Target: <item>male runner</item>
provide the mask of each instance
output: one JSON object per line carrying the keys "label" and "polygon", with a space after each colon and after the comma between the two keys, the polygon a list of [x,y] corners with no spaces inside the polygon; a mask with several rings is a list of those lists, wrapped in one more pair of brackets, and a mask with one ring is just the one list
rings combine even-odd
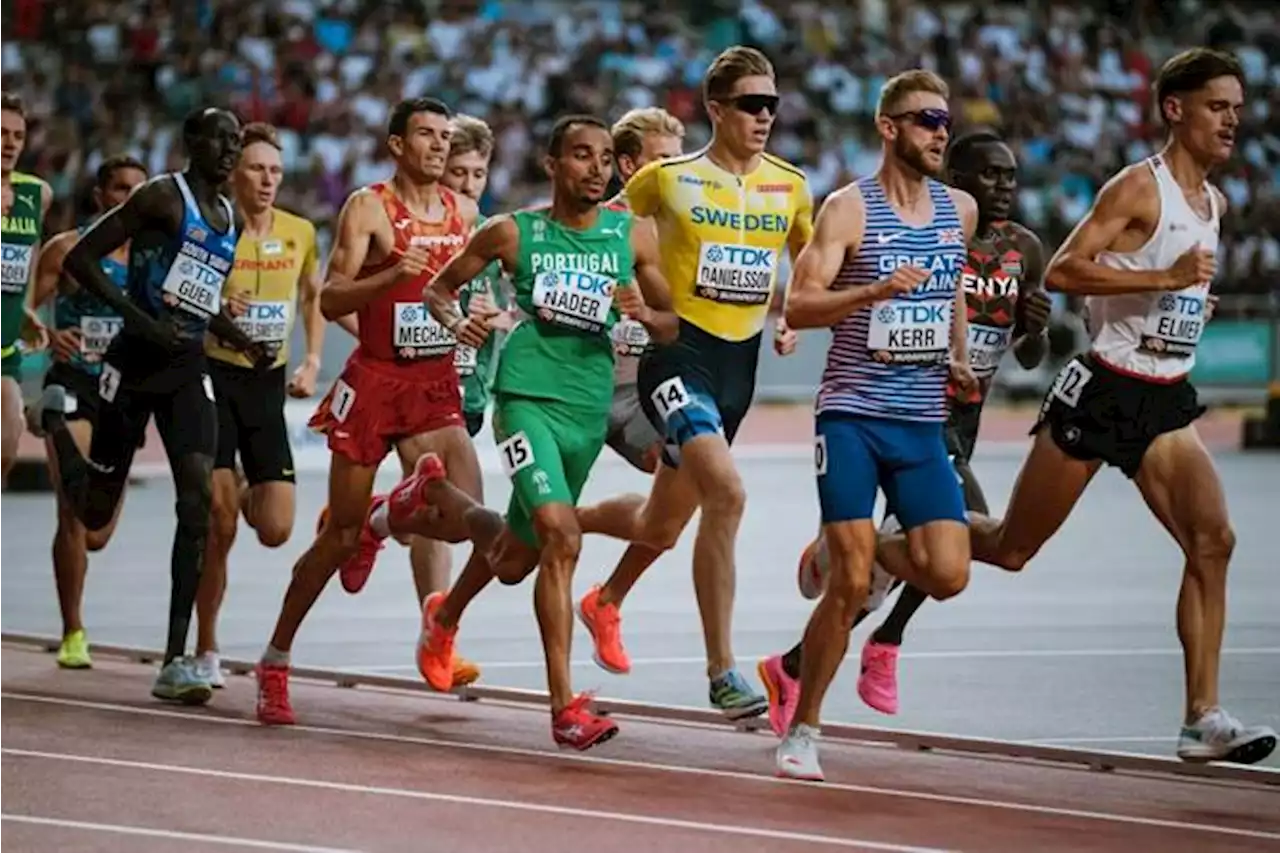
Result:
{"label": "male runner", "polygon": [[966,392],[977,386],[968,364],[964,289],[958,286],[977,217],[975,199],[930,177],[941,173],[951,122],[946,84],[931,71],[911,70],[888,80],[882,89],[875,119],[883,149],[880,169],[830,195],[819,212],[813,241],[800,256],[787,297],[787,322],[798,328],[835,327],[816,403],[815,465],[824,534],[830,552],[831,576],[805,632],[796,722],[777,749],[777,773],[792,778],[822,779],[816,745],[822,699],[843,658],[855,616],[866,602],[876,544],[873,510],[879,489],[909,537],[912,558],[903,578],[944,600],[962,591],[968,581],[969,545],[963,499],[945,443],[946,387],[950,374]]}
{"label": "male runner", "polygon": [[[613,144],[606,123],[592,116],[573,115],[560,118],[552,130],[544,165],[554,184],[551,208],[527,210],[489,220],[460,255],[437,275],[424,294],[434,315],[464,342],[478,346],[489,332],[486,319],[462,315],[452,306],[458,290],[490,263],[499,260],[510,276],[522,318],[510,335],[497,374],[494,425],[500,459],[513,485],[505,530],[489,561],[471,561],[448,595],[434,592],[426,601],[418,667],[434,690],[451,687],[454,642],[463,609],[494,574],[507,584],[518,583],[538,567],[534,598],[547,664],[554,741],[583,751],[616,735],[617,724],[590,711],[590,694],[573,695],[570,673],[570,649],[573,625],[572,578],[580,553],[582,533],[574,513],[577,500],[605,440],[614,385],[611,329],[623,312],[642,324],[660,342],[674,338],[677,328],[667,285],[660,271],[657,244],[651,229],[633,227],[630,212],[601,204],[613,167]],[[389,503],[389,525],[434,503],[424,486],[410,479],[393,490]]]}
{"label": "male runner", "polygon": [[[1041,242],[1028,228],[1007,219],[1016,190],[1016,158],[999,136],[989,131],[976,131],[952,141],[948,154],[949,184],[974,196],[978,206],[978,224],[961,277],[967,305],[969,366],[978,380],[978,388],[966,394],[953,379],[947,386],[948,418],[946,430],[947,449],[961,483],[966,510],[987,513],[987,501],[969,463],[976,443],[982,408],[999,365],[1010,348],[1025,369],[1035,368],[1047,350],[1047,327],[1052,305],[1042,285],[1045,260]],[[921,588],[906,585],[886,620],[873,633],[862,651],[858,693],[869,706],[889,715],[898,712],[896,665],[904,628],[928,595]],[[770,722],[778,736],[786,735],[795,708],[801,664],[801,643],[797,643],[789,652],[762,660],[757,668],[770,698]],[[800,587],[806,599],[820,596],[829,566],[829,545],[821,535],[805,551],[800,564]],[[867,605],[855,617],[855,627],[871,612],[877,583],[874,579]]]}
{"label": "male runner", "polygon": [[[50,239],[39,256],[32,303],[38,308],[54,297],[54,328],[49,331],[53,361],[44,378],[44,386],[59,385],[67,390],[67,425],[80,452],[87,453],[99,409],[98,384],[102,369],[102,358],[123,323],[113,309],[63,274],[64,258],[85,229],[66,230]],[[55,447],[46,436],[47,463],[57,497],[57,521],[52,550],[55,579],[63,625],[62,640],[56,660],[62,668],[90,668],[92,663],[81,611],[88,551],[99,551],[110,541],[123,501],[117,503],[116,513],[105,527],[90,533],[76,516],[61,488]],[[145,165],[130,156],[112,156],[98,167],[92,198],[97,216],[124,203],[148,177]],[[102,270],[119,289],[127,286],[129,249],[127,243],[101,259]],[[40,432],[39,423],[31,424],[33,435]]]}
{"label": "male runner", "polygon": [[[226,589],[228,556],[235,539],[241,513],[263,546],[276,549],[290,538],[295,516],[295,474],[284,411],[287,396],[306,399],[315,393],[325,325],[319,310],[320,275],[317,269],[316,229],[308,220],[273,206],[283,177],[282,149],[272,126],[253,122],[242,130],[243,150],[230,180],[236,209],[243,221],[233,269],[224,289],[237,304],[235,321],[245,334],[275,356],[271,370],[257,371],[248,359],[212,335],[205,342],[218,413],[218,441],[212,480],[212,515],[197,603],[197,657],[201,672],[216,689],[223,686],[216,632],[219,612]],[[285,375],[296,308],[305,332],[306,357],[289,379]],[[238,454],[243,478],[236,469]]]}
{"label": "male runner", "polygon": [[1103,187],[1093,206],[1048,264],[1045,283],[1050,289],[1086,296],[1092,347],[1065,364],[1050,388],[1033,431],[1035,438],[1002,519],[971,516],[974,558],[1014,571],[1020,571],[1062,524],[1102,463],[1114,466],[1133,479],[1149,508],[1184,552],[1185,565],[1177,608],[1178,634],[1184,653],[1186,703],[1177,752],[1183,760],[1252,763],[1265,759],[1276,747],[1276,733],[1265,726],[1245,727],[1219,705],[1219,667],[1226,606],[1226,571],[1235,542],[1220,479],[1193,423],[1205,411],[1188,377],[1193,368],[1227,199],[1206,177],[1231,157],[1244,104],[1244,76],[1239,60],[1227,53],[1197,47],[1174,56],[1162,66],[1152,89],[1169,138],[1160,154],[1124,168]]}
{"label": "male runner", "polygon": [[768,703],[737,670],[732,652],[731,627],[735,578],[734,549],[747,498],[729,448],[753,398],[761,337],[783,248],[797,256],[812,232],[812,199],[802,171],[764,151],[780,101],[770,61],[756,49],[738,46],[727,49],[711,64],[704,81],[704,100],[714,129],[710,146],[694,154],[648,164],[634,175],[624,191],[634,214],[654,219],[662,246],[664,278],[675,283],[674,306],[681,319],[679,339],[672,345],[653,349],[641,358],[638,380],[641,404],[667,443],[649,498],[629,494],[580,511],[582,529],[646,546],[650,554],[631,552],[602,588],[590,591],[578,608],[595,640],[597,660],[608,670],[626,672],[630,667],[618,633],[618,607],[625,593],[657,555],[673,547],[696,508],[702,510],[694,552],[693,576],[706,642],[710,702],[732,720],[764,714]]}
{"label": "male runner", "polygon": [[288,697],[289,653],[298,628],[336,570],[347,592],[362,590],[384,541],[367,520],[388,499],[371,497],[377,468],[394,446],[409,477],[422,472],[421,459],[434,474],[443,466],[449,478],[447,507],[433,519],[434,538],[449,542],[473,541],[473,560],[481,558],[502,522],[482,512],[468,515],[483,499],[480,466],[465,427],[460,388],[454,362],[455,335],[430,316],[421,300],[424,283],[459,251],[473,229],[477,212],[474,202],[440,185],[452,134],[451,111],[438,99],[420,98],[397,103],[388,121],[387,144],[397,165],[393,179],[353,192],[341,210],[320,307],[330,322],[357,312],[359,344],[309,424],[326,433],[332,454],[327,515],[312,546],[297,562],[271,639],[258,666],[258,719],[266,724],[293,724],[294,716]]}
{"label": "male runner", "polygon": [[[63,268],[78,284],[111,307],[125,324],[106,351],[98,383],[99,411],[87,458],[81,454],[66,423],[67,388],[49,384],[30,418],[52,436],[64,496],[89,531],[101,530],[114,518],[136,450],[153,414],[169,459],[175,484],[177,526],[171,558],[172,590],[164,664],[151,693],[158,698],[191,703],[206,703],[213,693],[185,649],[209,523],[212,462],[216,451],[216,411],[203,348],[205,332],[210,330],[252,356],[262,368],[269,362],[261,346],[250,341],[221,310],[223,284],[233,265],[237,229],[232,204],[217,191],[240,158],[240,123],[227,111],[210,108],[193,111],[183,123],[183,138],[191,161],[187,171],[155,177],[138,188],[125,203],[100,218],[67,254]],[[101,261],[128,241],[130,245],[128,283],[122,292],[103,271]]]}
{"label": "male runner", "polygon": [[23,350],[39,350],[47,346],[47,332],[31,306],[29,285],[35,270],[43,229],[43,221],[52,200],[52,190],[37,177],[14,171],[26,141],[26,113],[22,98],[7,92],[0,95],[0,187],[3,193],[3,214],[0,224],[0,349],[4,377],[0,381],[3,403],[0,442],[2,449],[0,480],[6,482],[8,474],[16,460],[24,423],[20,370]]}

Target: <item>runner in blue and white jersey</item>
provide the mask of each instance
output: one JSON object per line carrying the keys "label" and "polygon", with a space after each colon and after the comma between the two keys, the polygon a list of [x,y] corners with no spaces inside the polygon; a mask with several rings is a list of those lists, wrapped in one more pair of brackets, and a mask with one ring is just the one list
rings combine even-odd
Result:
{"label": "runner in blue and white jersey", "polygon": [[838,190],[822,205],[813,239],[798,260],[788,295],[786,318],[792,328],[833,327],[834,335],[816,404],[815,463],[824,534],[829,546],[831,570],[828,586],[805,631],[796,720],[777,751],[778,775],[806,779],[823,778],[817,755],[818,723],[823,696],[847,651],[849,629],[867,597],[876,542],[873,514],[877,491],[883,488],[889,508],[907,532],[916,559],[906,580],[939,599],[957,594],[967,585],[970,554],[963,497],[944,440],[949,376],[965,387],[975,384],[966,353],[966,314],[959,280],[978,215],[974,198],[931,177],[941,172],[951,123],[946,83],[929,71],[914,70],[890,79],[882,90],[876,120],[883,142],[882,165],[874,174]]}

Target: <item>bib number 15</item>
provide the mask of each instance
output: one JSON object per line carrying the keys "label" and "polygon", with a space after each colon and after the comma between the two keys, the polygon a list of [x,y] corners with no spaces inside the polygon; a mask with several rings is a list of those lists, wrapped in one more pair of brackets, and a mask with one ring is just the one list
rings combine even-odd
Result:
{"label": "bib number 15", "polygon": [[535,460],[533,450],[525,432],[520,431],[499,444],[497,448],[503,468],[508,477],[533,464]]}

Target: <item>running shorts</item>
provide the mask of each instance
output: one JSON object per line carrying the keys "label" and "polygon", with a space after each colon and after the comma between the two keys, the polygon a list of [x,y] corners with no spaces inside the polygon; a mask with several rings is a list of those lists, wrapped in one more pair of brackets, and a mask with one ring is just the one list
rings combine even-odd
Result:
{"label": "running shorts", "polygon": [[593,414],[558,401],[529,398],[499,393],[496,398],[493,419],[494,434],[498,444],[499,461],[513,484],[507,515],[507,525],[525,544],[538,549],[539,543],[532,517],[536,508],[553,503],[576,505],[589,474],[604,445],[607,422],[605,413]]}
{"label": "running shorts", "polygon": [[308,424],[309,428],[327,435],[329,449],[361,466],[377,467],[398,441],[449,427],[463,427],[462,399],[458,380],[451,361],[439,372],[424,370],[425,365],[404,366],[368,357],[358,350],[350,357],[342,373],[321,402]]}
{"label": "running shorts", "polygon": [[66,390],[67,395],[65,419],[69,422],[83,420],[96,425],[100,405],[99,388],[99,377],[85,372],[64,362],[53,362],[44,377],[43,386],[60,385]]}
{"label": "running shorts", "polygon": [[1084,461],[1098,460],[1118,468],[1129,478],[1135,477],[1148,448],[1160,435],[1182,429],[1197,420],[1207,409],[1198,402],[1197,391],[1186,377],[1167,383],[1158,383],[1121,373],[1099,361],[1091,352],[1073,358],[1060,370],[1045,398],[1032,434],[1047,426],[1056,445],[1069,456]]}
{"label": "running shorts", "polygon": [[647,471],[645,463],[653,448],[662,443],[662,437],[649,420],[641,404],[637,385],[633,383],[616,386],[609,415],[606,444],[634,467],[642,471]]}
{"label": "running shorts", "polygon": [[907,531],[936,520],[951,520],[968,523],[959,479],[947,452],[943,424],[879,418],[835,412],[823,412],[816,419],[815,463],[822,520],[824,524],[873,518],[877,490],[884,490],[888,512],[896,516]]}
{"label": "running shorts", "polygon": [[284,410],[286,399],[286,365],[261,372],[210,358],[209,373],[213,385],[218,415],[218,445],[214,469],[233,469],[238,452],[246,479],[251,486],[266,482],[295,482],[294,467]]}
{"label": "running shorts", "polygon": [[637,383],[641,406],[650,422],[664,439],[663,461],[670,467],[678,467],[681,446],[700,435],[719,433],[731,444],[753,400],[761,339],[760,333],[744,341],[727,341],[681,319],[678,338],[669,345],[653,347],[641,357]]}

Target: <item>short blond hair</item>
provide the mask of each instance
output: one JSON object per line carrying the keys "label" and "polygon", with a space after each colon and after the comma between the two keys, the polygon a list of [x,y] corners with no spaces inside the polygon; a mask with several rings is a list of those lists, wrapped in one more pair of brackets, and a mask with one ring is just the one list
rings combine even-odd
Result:
{"label": "short blond hair", "polygon": [[681,121],[664,109],[657,107],[635,108],[624,114],[611,128],[615,156],[623,156],[638,157],[642,150],[644,137],[651,135],[674,136],[681,139],[685,136],[685,127]]}
{"label": "short blond hair", "polygon": [[247,148],[251,145],[258,143],[265,143],[279,151],[284,151],[276,130],[271,124],[263,122],[253,122],[244,126],[242,130],[242,147]]}
{"label": "short blond hair", "polygon": [[703,86],[705,99],[711,101],[729,96],[738,80],[751,76],[766,76],[772,79],[776,77],[772,63],[762,52],[754,48],[737,45],[722,51],[712,62],[706,73]]}
{"label": "short blond hair", "polygon": [[449,157],[475,152],[484,157],[491,157],[494,146],[494,135],[490,127],[483,120],[464,114],[457,114],[452,119],[453,134],[450,139]]}
{"label": "short blond hair", "polygon": [[938,95],[945,99],[950,99],[950,90],[945,81],[934,72],[923,69],[914,69],[896,75],[885,82],[882,86],[876,112],[877,119],[892,114],[898,105],[910,95],[919,92],[925,92]]}

